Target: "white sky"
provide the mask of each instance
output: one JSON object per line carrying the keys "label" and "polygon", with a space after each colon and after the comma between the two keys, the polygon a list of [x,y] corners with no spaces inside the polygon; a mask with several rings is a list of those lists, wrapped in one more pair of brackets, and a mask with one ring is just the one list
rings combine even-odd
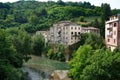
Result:
{"label": "white sky", "polygon": [[[115,9],[120,9],[120,0],[61,0],[65,2],[68,1],[79,2],[80,1],[85,2],[83,1],[90,2],[92,4],[96,5],[97,6],[101,6],[101,3],[106,3],[110,4],[111,8],[113,9],[117,8]],[[17,0],[0,0],[0,2],[15,2],[19,0]],[[39,1],[49,1],[47,0],[36,0]],[[48,0],[51,1],[59,1],[57,0]]]}

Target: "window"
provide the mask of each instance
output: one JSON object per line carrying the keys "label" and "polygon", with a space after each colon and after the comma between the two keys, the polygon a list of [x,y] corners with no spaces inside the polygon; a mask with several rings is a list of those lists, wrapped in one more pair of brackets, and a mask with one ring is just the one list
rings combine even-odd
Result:
{"label": "window", "polygon": [[76,40],[76,37],[75,38]]}
{"label": "window", "polygon": [[73,29],[73,27],[70,28]]}
{"label": "window", "polygon": [[114,44],[116,40],[114,38]]}
{"label": "window", "polygon": [[73,32],[70,33],[73,34]]}
{"label": "window", "polygon": [[110,39],[108,39],[108,42],[110,42]]}
{"label": "window", "polygon": [[75,35],[77,35],[77,32],[75,32]]}
{"label": "window", "polygon": [[76,31],[76,26],[75,29]]}
{"label": "window", "polygon": [[114,27],[116,27],[116,25],[118,24],[114,23]]}
{"label": "window", "polygon": [[80,35],[80,32],[77,33]]}

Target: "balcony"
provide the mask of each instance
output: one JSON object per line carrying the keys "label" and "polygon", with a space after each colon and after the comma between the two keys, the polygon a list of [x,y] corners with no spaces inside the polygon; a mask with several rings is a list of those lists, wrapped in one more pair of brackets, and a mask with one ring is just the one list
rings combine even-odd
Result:
{"label": "balcony", "polygon": [[111,26],[106,29],[108,30],[112,30],[113,28]]}
{"label": "balcony", "polygon": [[112,38],[112,35],[107,35],[107,37]]}

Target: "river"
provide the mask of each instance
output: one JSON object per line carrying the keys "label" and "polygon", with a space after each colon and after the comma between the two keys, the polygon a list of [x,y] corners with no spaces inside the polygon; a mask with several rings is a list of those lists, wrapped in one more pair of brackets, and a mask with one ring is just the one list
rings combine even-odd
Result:
{"label": "river", "polygon": [[36,71],[30,68],[26,67],[22,67],[22,70],[25,74],[25,80],[49,80],[47,79],[49,75],[47,73],[45,77],[45,73],[44,72]]}

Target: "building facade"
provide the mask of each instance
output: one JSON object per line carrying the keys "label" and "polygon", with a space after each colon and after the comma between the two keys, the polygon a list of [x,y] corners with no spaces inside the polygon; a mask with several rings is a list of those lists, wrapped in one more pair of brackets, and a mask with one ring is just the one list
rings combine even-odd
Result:
{"label": "building facade", "polygon": [[50,28],[50,41],[53,43],[59,43],[67,45],[70,45],[79,41],[79,37],[78,37],[80,34],[81,30],[81,26],[79,26],[76,24],[69,21],[62,21],[60,22],[52,25],[54,26]]}
{"label": "building facade", "polygon": [[59,22],[55,24],[52,25],[54,26],[50,28],[50,42],[54,44],[58,43],[66,45],[71,45],[78,42],[80,39],[79,38],[81,33],[88,33],[93,32],[97,34],[101,33],[100,32],[100,30],[96,28],[92,27],[83,27],[69,21],[62,21],[60,22]]}
{"label": "building facade", "polygon": [[118,15],[110,17],[110,18],[107,22],[106,20],[105,29],[105,39],[106,47],[110,49],[112,52],[116,47],[120,48],[120,14],[118,14]]}
{"label": "building facade", "polygon": [[100,29],[92,27],[82,27],[82,33],[94,33],[100,35]]}

